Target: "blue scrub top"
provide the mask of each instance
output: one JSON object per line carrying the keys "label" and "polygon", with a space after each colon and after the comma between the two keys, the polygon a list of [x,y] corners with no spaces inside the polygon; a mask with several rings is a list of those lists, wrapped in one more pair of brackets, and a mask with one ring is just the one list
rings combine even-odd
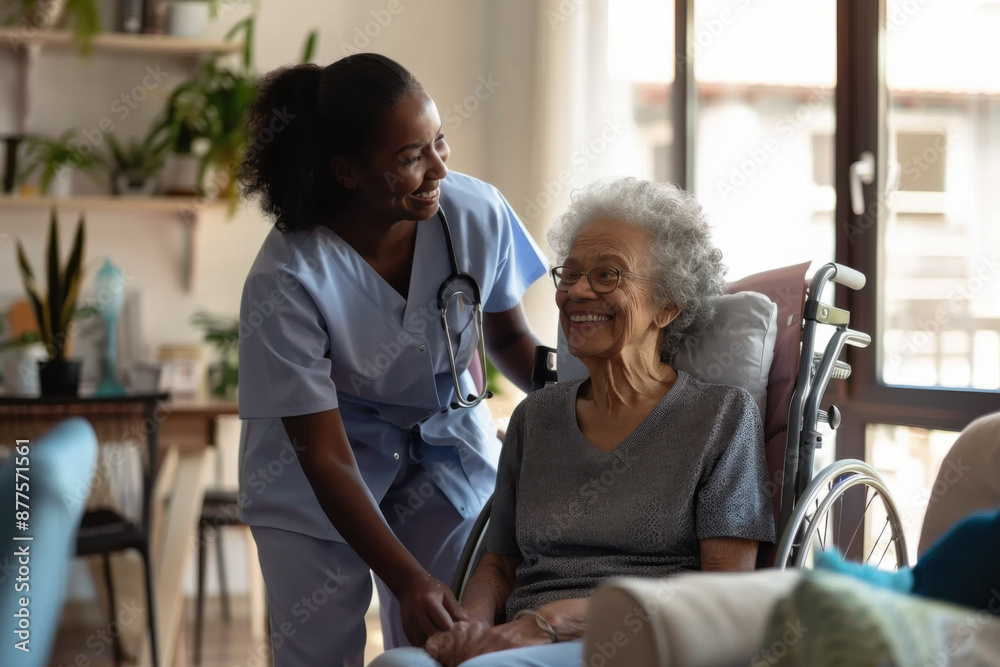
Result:
{"label": "blue scrub top", "polygon": [[[429,447],[415,447],[430,477],[465,518],[474,515],[493,491],[500,445],[488,407],[450,409],[455,392],[437,300],[439,287],[451,273],[443,230],[437,216],[417,224],[414,261],[407,300],[380,277],[350,245],[326,227],[286,234],[271,229],[246,279],[241,305],[239,413],[242,420],[239,473],[241,517],[248,524],[298,532],[321,539],[344,541],[323,512],[302,470],[280,418],[339,409],[362,476],[376,503],[381,501],[401,466],[408,464],[416,434]],[[441,203],[451,228],[459,268],[477,278],[484,312],[502,312],[517,305],[528,287],[547,271],[545,258],[498,189],[464,174],[452,172],[441,183]],[[463,394],[475,392],[468,368],[479,341],[472,321],[459,332],[453,332]]]}

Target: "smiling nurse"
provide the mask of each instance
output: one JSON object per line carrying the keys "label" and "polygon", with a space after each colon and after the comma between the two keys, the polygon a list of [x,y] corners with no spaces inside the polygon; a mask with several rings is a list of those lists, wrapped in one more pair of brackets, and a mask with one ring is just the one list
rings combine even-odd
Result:
{"label": "smiling nurse", "polygon": [[372,594],[370,570],[377,576],[385,648],[416,644],[464,617],[447,586],[472,523],[494,487],[499,446],[486,404],[481,403],[469,366],[480,351],[480,330],[492,362],[521,388],[527,391],[536,339],[526,323],[520,302],[525,289],[547,271],[543,256],[501,194],[491,185],[445,168],[450,151],[434,101],[406,69],[384,56],[359,53],[322,68],[309,64],[277,70],[265,76],[248,119],[249,136],[256,138],[239,169],[240,182],[275,222],[246,278],[241,307],[240,366],[240,477],[242,518],[251,526],[267,588],[275,667],[361,666],[366,638],[364,619]]}

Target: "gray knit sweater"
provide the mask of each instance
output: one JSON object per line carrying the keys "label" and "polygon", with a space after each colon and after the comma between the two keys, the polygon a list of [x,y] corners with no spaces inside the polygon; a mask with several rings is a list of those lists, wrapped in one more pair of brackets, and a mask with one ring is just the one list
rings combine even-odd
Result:
{"label": "gray knit sweater", "polygon": [[600,451],[584,438],[576,420],[576,399],[583,380],[552,385],[529,395],[513,412],[501,454],[490,522],[484,542],[488,553],[516,555],[523,559],[517,571],[518,586],[505,603],[508,620],[522,609],[536,609],[554,600],[588,596],[604,579],[617,576],[662,577],[689,570],[700,570],[699,540],[714,537],[736,537],[773,543],[774,529],[759,412],[750,394],[742,389],[703,383],[679,370],[677,382],[632,434],[611,451]]}

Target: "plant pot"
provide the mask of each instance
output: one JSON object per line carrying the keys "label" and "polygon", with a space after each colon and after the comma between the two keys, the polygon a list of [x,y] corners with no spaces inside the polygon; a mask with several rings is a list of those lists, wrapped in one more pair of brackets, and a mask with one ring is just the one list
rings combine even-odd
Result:
{"label": "plant pot", "polygon": [[199,191],[198,172],[201,158],[192,154],[170,154],[167,159],[163,172],[163,185],[165,194],[179,196],[197,196]]}
{"label": "plant pot", "polygon": [[20,171],[23,158],[22,151],[25,137],[22,135],[8,135],[3,138],[4,152],[4,162],[2,192],[6,195],[13,193],[17,184],[17,177]]}
{"label": "plant pot", "polygon": [[36,6],[31,10],[25,10],[23,17],[27,25],[39,29],[47,29],[55,27],[63,15],[66,4],[66,0],[37,0]]}
{"label": "plant pot", "polygon": [[33,397],[40,395],[40,387],[38,369],[38,363],[47,359],[47,353],[44,345],[40,343],[14,347],[7,350],[2,355],[4,359],[3,370],[4,393],[9,395]]}
{"label": "plant pot", "polygon": [[223,168],[222,164],[236,164],[230,161],[213,164],[208,167],[202,187],[203,195],[210,200],[220,200],[227,201],[238,196],[237,182],[235,174]]}
{"label": "plant pot", "polygon": [[59,198],[67,198],[71,196],[73,191],[73,168],[64,167],[57,171],[49,184],[47,196]]}
{"label": "plant pot", "polygon": [[55,359],[38,362],[38,373],[42,397],[55,396],[67,396],[74,397],[78,395],[81,373],[82,362],[78,360],[60,360]]}
{"label": "plant pot", "polygon": [[232,399],[236,398],[238,389],[238,364],[230,360],[215,362],[208,367],[208,382],[210,391],[212,395],[221,398]]}
{"label": "plant pot", "polygon": [[209,3],[203,0],[174,0],[170,5],[169,10],[168,33],[174,36],[196,38],[204,36],[208,29],[210,18],[210,10]]}
{"label": "plant pot", "polygon": [[148,197],[154,194],[156,187],[156,183],[155,178],[143,178],[121,173],[116,175],[113,181],[113,193],[118,196],[125,197]]}

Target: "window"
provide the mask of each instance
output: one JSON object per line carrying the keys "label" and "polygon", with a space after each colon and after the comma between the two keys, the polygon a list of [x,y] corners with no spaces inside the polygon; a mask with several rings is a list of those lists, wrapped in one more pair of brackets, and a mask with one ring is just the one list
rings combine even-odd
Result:
{"label": "window", "polygon": [[[942,462],[958,435],[954,432],[880,424],[871,424],[866,429],[867,459],[882,475],[900,514],[910,562],[916,562],[918,541],[928,503]],[[869,549],[879,541],[878,533],[881,529],[881,521],[875,520],[868,523],[865,542]]]}
{"label": "window", "polygon": [[882,381],[889,385],[1000,390],[1000,266],[996,249],[1000,247],[1000,229],[996,223],[1000,210],[995,164],[1000,155],[1000,78],[993,68],[980,66],[986,53],[969,31],[1000,30],[1000,6],[975,0],[957,0],[941,6],[887,0],[888,29],[885,34],[887,111],[885,120],[886,182],[890,191],[879,252],[885,275],[879,287],[883,306],[879,340]]}
{"label": "window", "polygon": [[717,227],[715,236],[733,278],[775,267],[774,251],[780,249],[785,264],[814,260],[825,262],[834,259],[833,214],[835,197],[830,176],[833,172],[834,90],[836,79],[836,0],[769,0],[752,4],[727,0],[695,0],[694,5],[694,78],[697,91],[694,162],[695,168],[694,191]]}
{"label": "window", "polygon": [[[835,260],[863,271],[869,282],[859,293],[837,288],[837,303],[852,312],[852,326],[873,335],[872,346],[846,352],[854,371],[849,381],[832,385],[828,398],[844,411],[835,456],[870,460],[898,484],[909,484],[910,471],[922,485],[932,480],[943,448],[972,419],[1000,408],[1000,219],[1000,70],[983,64],[996,61],[992,37],[1000,31],[1000,2],[977,0],[932,3],[907,0],[756,0],[686,0],[682,3],[647,0],[609,1],[608,71],[617,91],[627,90],[635,136],[630,174],[680,183],[695,193],[711,217],[732,278],[786,263]],[[875,179],[860,188],[864,200],[852,202],[850,169],[866,152],[875,156]],[[686,36],[687,53],[674,54],[674,34]],[[685,21],[675,34],[674,20]]]}
{"label": "window", "polygon": [[616,0],[608,4],[608,58],[607,69],[611,80],[624,88],[631,101],[631,119],[634,124],[636,143],[630,174],[660,182],[671,182],[672,142],[671,111],[670,107],[674,74],[673,3],[660,0]]}

